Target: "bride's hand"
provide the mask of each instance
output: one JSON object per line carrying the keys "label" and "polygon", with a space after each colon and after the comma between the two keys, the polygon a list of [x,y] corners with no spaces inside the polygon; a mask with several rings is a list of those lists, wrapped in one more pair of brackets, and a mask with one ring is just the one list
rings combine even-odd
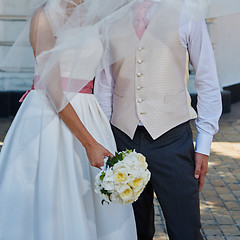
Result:
{"label": "bride's hand", "polygon": [[104,164],[104,157],[114,157],[111,153],[95,140],[85,127],[79,118],[77,114],[71,104],[70,102],[62,111],[58,113],[61,118],[69,128],[72,132],[82,144],[85,147],[88,158],[91,165],[95,167],[100,168],[105,165]]}
{"label": "bride's hand", "polygon": [[100,169],[101,169],[102,166],[104,166],[104,157],[113,157],[113,154],[110,152],[100,144],[97,142],[94,143],[94,144],[90,146],[85,148],[89,161],[91,165]]}

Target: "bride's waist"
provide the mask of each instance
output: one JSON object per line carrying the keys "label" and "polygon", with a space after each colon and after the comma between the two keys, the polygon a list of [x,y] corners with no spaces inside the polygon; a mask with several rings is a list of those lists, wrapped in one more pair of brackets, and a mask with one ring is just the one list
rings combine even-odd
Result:
{"label": "bride's waist", "polygon": [[[66,92],[75,92],[88,94],[92,94],[93,92],[93,80],[90,81],[86,80],[77,79],[75,78],[61,77],[60,79],[60,83],[56,83],[56,85],[62,84],[61,85],[61,89]],[[31,90],[38,90],[36,89],[42,90],[46,89],[46,86],[43,84],[47,84],[40,81],[40,77],[39,75],[35,75],[33,81],[32,87]]]}

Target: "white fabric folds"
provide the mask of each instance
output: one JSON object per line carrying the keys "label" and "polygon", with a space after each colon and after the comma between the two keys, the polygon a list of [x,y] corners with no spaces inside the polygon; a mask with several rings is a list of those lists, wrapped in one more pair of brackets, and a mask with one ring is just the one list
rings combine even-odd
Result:
{"label": "white fabric folds", "polygon": [[[100,170],[90,165],[84,148],[55,113],[54,109],[44,102],[37,92],[33,90],[27,96],[18,112],[6,137],[0,156],[0,240],[75,240],[79,239],[90,240],[104,240],[121,239],[132,240],[136,239],[135,222],[131,205],[101,204],[102,197],[94,192],[95,182],[95,177]],[[112,152],[116,151],[115,141],[108,121],[93,95],[79,93],[72,99],[71,103],[87,129],[97,141]]]}

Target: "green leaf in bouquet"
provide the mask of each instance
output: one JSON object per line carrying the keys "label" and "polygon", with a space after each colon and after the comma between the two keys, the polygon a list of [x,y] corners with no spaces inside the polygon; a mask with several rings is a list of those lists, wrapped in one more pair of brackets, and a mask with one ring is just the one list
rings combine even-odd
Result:
{"label": "green leaf in bouquet", "polygon": [[103,170],[102,173],[100,177],[99,177],[102,182],[106,174]]}
{"label": "green leaf in bouquet", "polygon": [[109,198],[112,193],[107,190],[106,191],[103,187],[102,189],[100,189],[101,194],[107,195]]}
{"label": "green leaf in bouquet", "polygon": [[122,161],[127,155],[128,154],[132,153],[134,151],[132,150],[126,149],[126,151],[122,152],[115,152],[115,156],[112,158],[108,157],[108,160],[106,162],[106,166],[110,168],[111,168],[117,163],[120,161]]}
{"label": "green leaf in bouquet", "polygon": [[115,156],[112,158],[109,157],[106,163],[106,166],[111,168],[117,163],[120,161],[122,161],[124,158],[124,153],[122,152],[115,152]]}
{"label": "green leaf in bouquet", "polygon": [[109,203],[109,202],[103,199],[101,202],[102,206],[104,203],[105,201],[108,205]]}
{"label": "green leaf in bouquet", "polygon": [[133,150],[127,149],[126,149],[124,153],[124,157],[128,155],[126,154],[129,154],[133,152]]}
{"label": "green leaf in bouquet", "polygon": [[[102,189],[100,189],[101,194],[107,195],[109,200],[110,201],[111,201],[110,197],[112,193],[107,190],[106,191],[103,187]],[[104,202],[107,202],[109,205],[109,202],[103,199],[101,203],[102,203],[102,206]]]}

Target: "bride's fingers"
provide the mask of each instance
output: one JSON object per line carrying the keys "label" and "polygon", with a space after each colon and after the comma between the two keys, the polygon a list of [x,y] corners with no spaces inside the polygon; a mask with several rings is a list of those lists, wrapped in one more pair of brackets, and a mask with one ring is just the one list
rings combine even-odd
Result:
{"label": "bride's fingers", "polygon": [[91,164],[92,166],[97,168],[101,170],[102,170],[103,165],[104,167],[104,163],[102,160],[101,162],[93,164]]}
{"label": "bride's fingers", "polygon": [[115,156],[110,152],[108,150],[106,156],[112,158]]}

